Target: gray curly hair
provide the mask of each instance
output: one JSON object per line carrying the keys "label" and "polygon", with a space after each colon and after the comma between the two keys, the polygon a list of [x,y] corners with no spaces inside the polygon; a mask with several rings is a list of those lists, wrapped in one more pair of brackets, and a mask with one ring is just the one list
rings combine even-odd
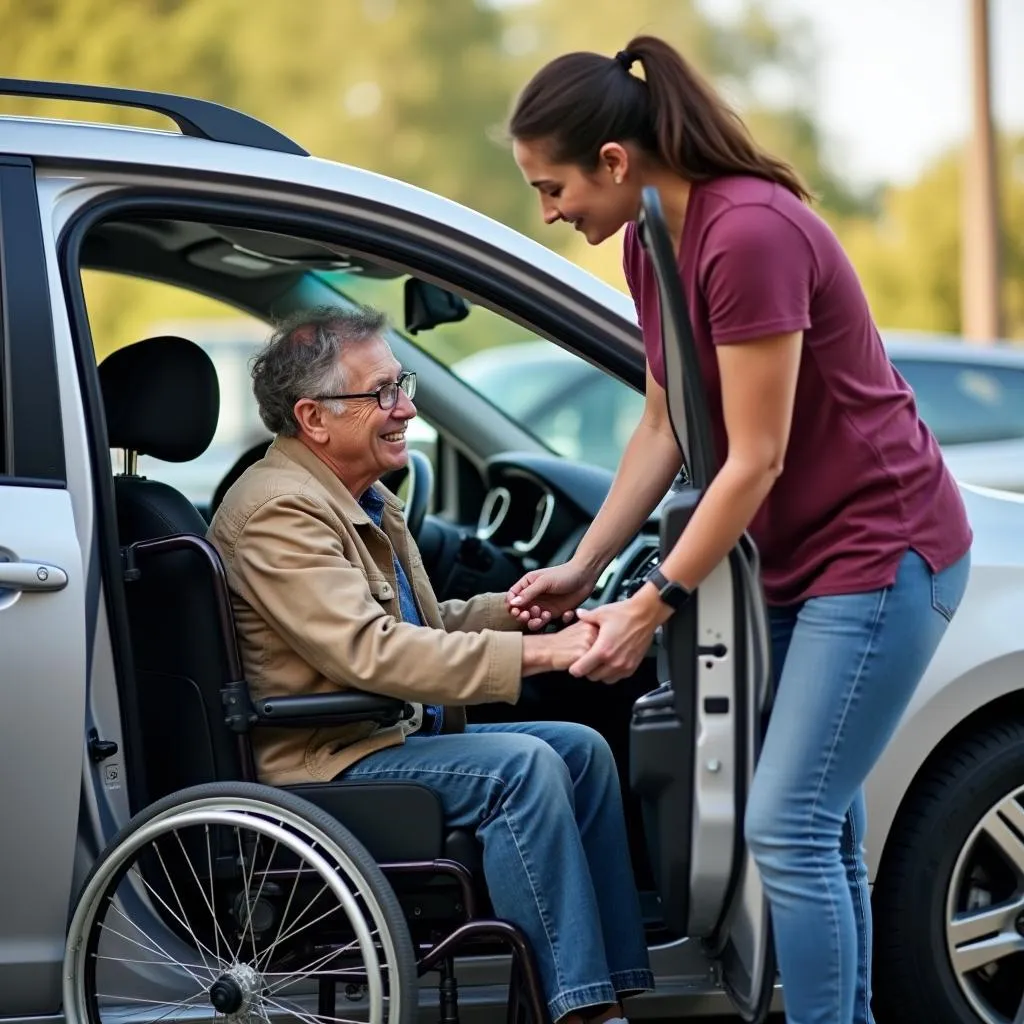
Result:
{"label": "gray curly hair", "polygon": [[[252,362],[251,375],[260,417],[267,429],[283,436],[296,436],[299,429],[293,410],[298,400],[326,393],[344,393],[346,384],[339,356],[351,345],[371,340],[384,332],[388,322],[385,313],[366,307],[348,309],[337,306],[322,306],[299,312],[278,322],[268,342]],[[340,413],[343,402],[328,403],[333,412]]]}

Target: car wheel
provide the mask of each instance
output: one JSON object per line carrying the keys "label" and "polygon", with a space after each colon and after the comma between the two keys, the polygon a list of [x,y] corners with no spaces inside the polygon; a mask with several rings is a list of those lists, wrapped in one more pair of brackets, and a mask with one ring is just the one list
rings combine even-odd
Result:
{"label": "car wheel", "polygon": [[874,1009],[880,1024],[1013,1024],[1024,1019],[1024,723],[1012,722],[991,727],[951,748],[915,787],[889,836],[874,892]]}

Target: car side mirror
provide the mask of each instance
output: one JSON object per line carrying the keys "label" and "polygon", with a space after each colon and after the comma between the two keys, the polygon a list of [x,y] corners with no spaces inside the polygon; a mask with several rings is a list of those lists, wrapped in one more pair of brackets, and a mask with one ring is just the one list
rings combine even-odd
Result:
{"label": "car side mirror", "polygon": [[406,331],[414,335],[421,330],[429,330],[441,324],[461,321],[469,315],[469,306],[462,297],[434,284],[414,278],[410,278],[405,281],[404,292],[404,310]]}

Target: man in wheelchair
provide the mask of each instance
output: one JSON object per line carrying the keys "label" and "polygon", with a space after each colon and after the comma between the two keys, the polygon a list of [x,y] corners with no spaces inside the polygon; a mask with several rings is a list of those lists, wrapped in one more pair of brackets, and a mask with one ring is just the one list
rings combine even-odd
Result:
{"label": "man in wheelchair", "polygon": [[392,727],[363,722],[314,729],[256,730],[254,748],[260,780],[275,786],[337,779],[405,780],[430,787],[441,801],[447,826],[474,830],[483,847],[483,868],[494,913],[520,927],[532,944],[548,1009],[554,1021],[608,1021],[621,1017],[624,996],[654,987],[628,848],[618,777],[610,748],[597,732],[575,723],[466,724],[466,705],[517,701],[523,677],[568,667],[592,644],[594,628],[579,622],[554,633],[524,635],[506,610],[504,593],[438,604],[396,498],[378,484],[383,475],[406,465],[405,427],[414,416],[415,374],[403,372],[383,337],[384,315],[325,308],[293,318],[278,328],[253,366],[254,391],[262,420],[276,438],[266,454],[229,489],[212,522],[208,536],[222,557],[230,586],[245,673],[255,698],[360,690],[408,701],[414,714]]}

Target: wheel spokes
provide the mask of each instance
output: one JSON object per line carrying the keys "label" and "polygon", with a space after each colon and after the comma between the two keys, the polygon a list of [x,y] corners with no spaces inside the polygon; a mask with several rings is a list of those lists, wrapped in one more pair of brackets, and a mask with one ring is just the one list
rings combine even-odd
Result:
{"label": "wheel spokes", "polygon": [[1024,975],[1020,974],[1024,956],[1024,808],[1019,801],[1024,790],[1010,792],[981,815],[975,828],[968,836],[953,867],[946,899],[946,938],[949,963],[963,994],[984,1024],[1024,1024]]}
{"label": "wheel spokes", "polygon": [[984,833],[992,842],[1016,873],[1019,881],[1024,882],[1024,810],[1013,795],[1003,800],[982,819],[981,826]]}
{"label": "wheel spokes", "polygon": [[[270,1017],[283,1013],[305,1024],[352,1024],[379,1019],[383,984],[391,972],[380,930],[367,915],[362,896],[350,893],[344,861],[311,837],[302,844],[283,818],[248,830],[239,812],[219,811],[213,825],[185,818],[177,828],[169,822],[145,844],[136,844],[107,890],[93,924],[95,935],[88,960],[94,975],[101,969],[105,978],[92,982],[93,997],[105,1001],[99,1019],[109,1024],[128,1018],[156,1024],[206,1013],[216,1018],[226,1015],[255,1024],[269,1024]],[[369,985],[355,1018],[319,1018],[283,991],[319,976]],[[212,984],[222,978],[236,987],[237,1010],[213,1003]],[[177,974],[160,978],[159,968],[169,968]],[[105,936],[115,946],[99,948]],[[126,943],[135,951],[120,957]],[[287,860],[278,863],[279,848]]]}

